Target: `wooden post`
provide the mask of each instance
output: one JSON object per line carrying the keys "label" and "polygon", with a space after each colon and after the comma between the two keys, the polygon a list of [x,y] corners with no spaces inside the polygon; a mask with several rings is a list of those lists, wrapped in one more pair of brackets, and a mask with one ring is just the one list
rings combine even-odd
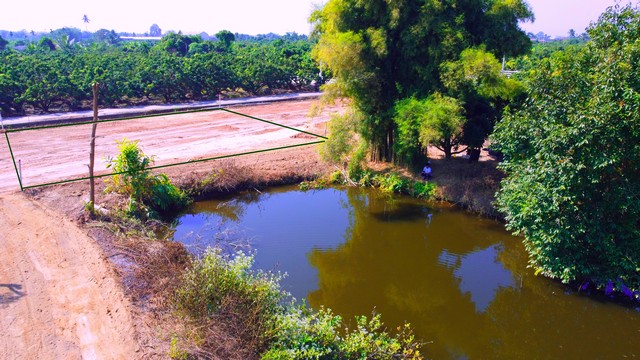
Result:
{"label": "wooden post", "polygon": [[94,170],[95,143],[96,132],[97,128],[98,114],[98,89],[99,85],[97,82],[92,84],[93,96],[93,122],[90,143],[89,175],[90,179],[90,203],[91,211],[93,212],[95,204],[95,197]]}

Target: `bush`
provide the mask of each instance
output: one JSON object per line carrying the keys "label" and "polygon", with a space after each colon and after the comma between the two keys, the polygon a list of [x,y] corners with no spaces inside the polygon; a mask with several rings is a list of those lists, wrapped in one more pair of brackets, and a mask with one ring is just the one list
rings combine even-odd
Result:
{"label": "bush", "polygon": [[370,320],[364,316],[356,317],[357,328],[353,330],[347,329],[340,316],[334,315],[330,309],[321,309],[316,313],[303,306],[292,305],[288,312],[278,317],[276,322],[278,331],[270,347],[262,358],[271,360],[294,359],[417,359],[423,358],[419,350],[421,344],[416,341],[408,324],[401,328],[397,334],[392,336],[385,330],[379,314],[374,314]]}
{"label": "bush", "polygon": [[559,54],[540,64],[531,77],[527,100],[520,110],[508,114],[496,127],[492,143],[505,155],[501,168],[507,176],[502,182],[496,205],[505,215],[508,230],[524,235],[525,247],[530,255],[530,262],[537,272],[570,283],[580,284],[590,281],[607,292],[610,284],[629,297],[635,296],[627,290],[640,291],[640,206],[638,199],[640,192],[640,114],[639,54],[640,10],[630,5],[610,7],[587,31],[592,40],[582,49]]}
{"label": "bush", "polygon": [[153,175],[148,169],[153,162],[153,158],[146,155],[139,149],[137,141],[130,141],[123,139],[119,144],[119,154],[114,158],[107,158],[107,167],[112,169],[117,174],[106,180],[108,185],[106,191],[113,191],[123,194],[129,195],[129,201],[126,210],[127,214],[140,218],[157,218],[161,215],[170,214],[181,209],[189,203],[189,199],[185,193],[173,185],[165,174]]}
{"label": "bush", "polygon": [[433,197],[436,191],[436,185],[431,182],[424,182],[416,181],[415,183],[414,181],[411,195],[416,198],[420,198],[429,199]]}
{"label": "bush", "polygon": [[408,185],[410,181],[402,177],[396,173],[391,173],[387,175],[380,174],[373,176],[373,183],[378,186],[381,190],[385,192],[396,193],[400,193],[407,192]]}
{"label": "bush", "polygon": [[179,310],[195,319],[208,318],[224,310],[224,305],[232,302],[241,308],[236,309],[241,312],[254,312],[256,308],[262,313],[264,319],[268,320],[281,310],[281,302],[287,294],[280,290],[281,275],[252,270],[253,256],[238,252],[233,256],[224,255],[220,249],[209,248],[201,258],[193,263],[193,267],[185,274],[182,285],[177,292],[177,302]]}
{"label": "bush", "polygon": [[218,340],[207,336],[212,321],[218,323],[224,320],[227,330],[242,344],[243,350],[255,356],[265,349],[273,332],[276,315],[282,313],[283,309],[282,303],[287,294],[280,289],[281,275],[252,270],[253,257],[238,251],[234,256],[224,255],[220,249],[209,248],[200,260],[194,261],[192,266],[185,274],[181,285],[176,292],[176,306],[178,311],[198,323],[203,333],[199,335],[205,340],[201,345],[215,347]]}

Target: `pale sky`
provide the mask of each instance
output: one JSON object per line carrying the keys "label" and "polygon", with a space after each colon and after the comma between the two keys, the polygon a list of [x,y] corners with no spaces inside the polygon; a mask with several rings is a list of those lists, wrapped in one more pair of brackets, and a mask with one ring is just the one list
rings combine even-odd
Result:
{"label": "pale sky", "polygon": [[[324,4],[326,0],[176,0],[170,1],[148,0],[7,0],[0,11],[0,29],[17,31],[22,30],[47,31],[64,27],[74,27],[84,30],[95,31],[102,28],[119,32],[133,32],[141,34],[147,32],[152,24],[158,24],[164,33],[170,30],[183,32],[188,34],[206,32],[211,35],[224,29],[234,32],[254,35],[272,32],[282,34],[289,32],[308,34],[311,30],[307,20],[315,4]],[[578,34],[584,32],[586,26],[597,18],[607,7],[615,4],[616,0],[528,0],[536,16],[536,22],[521,25],[525,31],[535,33],[542,31],[552,36],[566,36],[570,28]],[[90,21],[86,26],[82,19],[86,13]],[[630,0],[618,0],[625,4]]]}

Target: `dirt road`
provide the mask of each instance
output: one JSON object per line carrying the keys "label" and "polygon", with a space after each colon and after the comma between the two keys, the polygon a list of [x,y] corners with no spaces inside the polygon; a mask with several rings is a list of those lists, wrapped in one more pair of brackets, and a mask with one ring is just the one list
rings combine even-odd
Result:
{"label": "dirt road", "polygon": [[97,245],[74,224],[19,193],[0,195],[0,202],[0,323],[0,359],[116,359],[135,358],[136,348],[129,306],[108,264]]}

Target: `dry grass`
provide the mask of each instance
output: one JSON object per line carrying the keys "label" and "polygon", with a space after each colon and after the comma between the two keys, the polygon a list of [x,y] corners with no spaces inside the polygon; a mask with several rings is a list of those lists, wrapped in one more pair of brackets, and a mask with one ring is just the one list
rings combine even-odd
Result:
{"label": "dry grass", "polygon": [[429,151],[433,170],[433,182],[438,185],[438,198],[453,203],[470,211],[489,218],[502,219],[502,215],[494,208],[495,194],[498,189],[503,175],[501,171],[497,169],[498,161],[483,151],[479,162],[470,162],[463,158],[445,159],[438,151]]}

